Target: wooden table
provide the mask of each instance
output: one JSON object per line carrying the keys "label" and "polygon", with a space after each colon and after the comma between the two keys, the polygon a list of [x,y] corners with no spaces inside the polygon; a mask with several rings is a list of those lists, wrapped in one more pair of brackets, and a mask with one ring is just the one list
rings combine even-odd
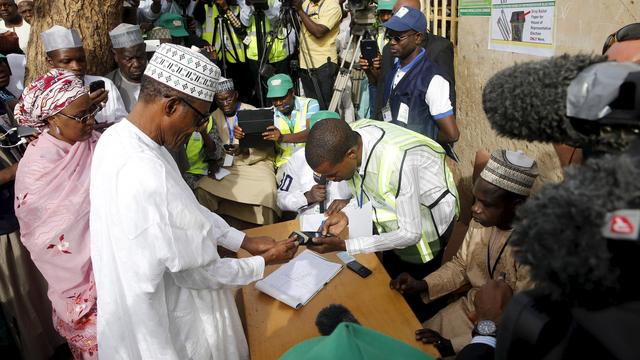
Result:
{"label": "wooden table", "polygon": [[[389,288],[390,278],[375,254],[356,255],[357,260],[373,272],[369,277],[363,279],[350,270],[344,267],[339,274],[306,305],[296,310],[257,290],[254,284],[246,286],[242,289],[242,295],[244,307],[244,317],[251,356],[252,360],[267,359],[277,359],[294,345],[306,339],[319,336],[315,323],[316,316],[320,310],[330,304],[341,304],[347,307],[363,325],[403,341],[436,357],[440,356],[434,346],[418,343],[415,339],[415,330],[422,327],[400,294]],[[297,220],[256,228],[245,231],[249,236],[265,235],[280,240],[284,239],[294,230],[299,230],[299,224]],[[323,254],[329,261],[340,262],[335,253]],[[276,269],[278,265],[265,267],[265,277]],[[249,256],[247,252],[240,251],[239,257]],[[301,246],[299,252],[306,248]]]}

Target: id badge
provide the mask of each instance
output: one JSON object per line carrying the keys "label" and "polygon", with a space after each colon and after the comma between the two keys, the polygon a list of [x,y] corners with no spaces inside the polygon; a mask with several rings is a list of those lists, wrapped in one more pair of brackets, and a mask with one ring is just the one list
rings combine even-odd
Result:
{"label": "id badge", "polygon": [[247,46],[249,46],[251,41],[251,38],[248,36],[246,36],[243,41],[243,43]]}
{"label": "id badge", "polygon": [[393,120],[391,110],[389,105],[386,105],[386,106],[382,108],[382,116],[384,121],[386,122],[390,122]]}
{"label": "id badge", "polygon": [[400,122],[407,124],[409,119],[409,108],[405,103],[401,103],[399,107],[399,109],[397,119]]}
{"label": "id badge", "polygon": [[234,157],[234,156],[227,154],[225,154],[224,162],[223,163],[223,167],[228,167],[233,165]]}

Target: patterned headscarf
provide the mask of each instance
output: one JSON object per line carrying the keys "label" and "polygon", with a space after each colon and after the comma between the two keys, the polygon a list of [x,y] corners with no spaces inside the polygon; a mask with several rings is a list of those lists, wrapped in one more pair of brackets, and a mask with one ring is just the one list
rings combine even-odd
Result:
{"label": "patterned headscarf", "polygon": [[14,115],[17,122],[21,125],[32,127],[40,131],[47,126],[46,120],[62,110],[75,100],[88,93],[81,78],[70,72],[62,69],[51,69],[48,73],[39,77],[26,87],[15,108]]}

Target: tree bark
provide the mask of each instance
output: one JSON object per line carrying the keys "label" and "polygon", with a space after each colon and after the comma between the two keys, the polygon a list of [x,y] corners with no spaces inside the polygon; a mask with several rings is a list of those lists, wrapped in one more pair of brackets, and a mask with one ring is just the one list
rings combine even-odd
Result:
{"label": "tree bark", "polygon": [[104,75],[113,69],[114,64],[108,32],[121,22],[122,6],[122,0],[35,0],[34,7],[34,16],[31,26],[31,30],[27,56],[27,62],[26,77],[29,82],[47,71],[46,56],[40,35],[40,33],[55,25],[78,29],[82,39],[87,60],[87,74]]}

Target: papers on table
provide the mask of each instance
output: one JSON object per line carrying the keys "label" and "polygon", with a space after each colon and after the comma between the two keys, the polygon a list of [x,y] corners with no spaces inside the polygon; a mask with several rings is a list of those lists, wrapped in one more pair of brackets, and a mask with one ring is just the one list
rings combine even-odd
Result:
{"label": "papers on table", "polygon": [[256,283],[256,288],[263,292],[295,309],[297,309],[308,303],[329,281],[339,273],[343,266],[340,264],[331,262],[314,252],[309,250],[305,250],[288,263],[284,264],[268,276]]}

